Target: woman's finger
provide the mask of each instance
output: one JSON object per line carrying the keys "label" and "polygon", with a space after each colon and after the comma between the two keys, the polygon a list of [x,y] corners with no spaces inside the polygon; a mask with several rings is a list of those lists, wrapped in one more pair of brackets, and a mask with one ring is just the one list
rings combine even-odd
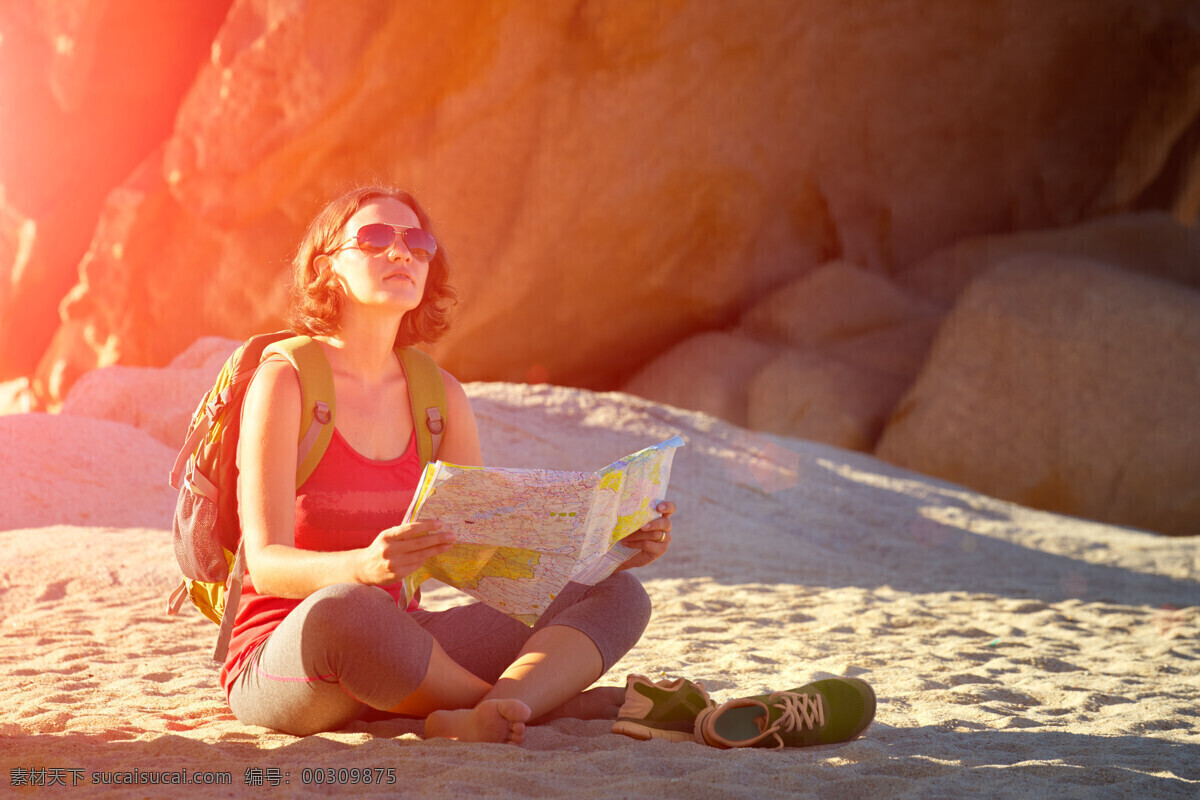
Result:
{"label": "woman's finger", "polygon": [[626,545],[650,552],[664,552],[670,540],[670,532],[666,530],[650,531],[641,530],[622,540]]}
{"label": "woman's finger", "polygon": [[414,539],[448,529],[440,519],[427,519],[413,523],[409,523],[384,530],[384,535],[390,540]]}
{"label": "woman's finger", "polygon": [[456,541],[453,531],[439,531],[415,536],[394,539],[388,542],[386,549],[386,557],[390,559],[398,559],[405,558],[423,560],[450,549]]}
{"label": "woman's finger", "polygon": [[664,517],[647,522],[638,532],[652,532],[665,531],[669,532],[672,528],[670,520]]}

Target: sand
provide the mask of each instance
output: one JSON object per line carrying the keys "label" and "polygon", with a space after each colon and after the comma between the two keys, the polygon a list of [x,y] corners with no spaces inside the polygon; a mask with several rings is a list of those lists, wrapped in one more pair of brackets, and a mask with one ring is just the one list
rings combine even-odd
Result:
{"label": "sand", "polygon": [[[611,733],[605,721],[562,720],[532,729],[523,747],[422,740],[417,721],[357,722],[345,730],[301,739],[241,725],[225,707],[210,653],[216,627],[191,610],[169,619],[164,600],[177,581],[169,530],[174,494],[164,483],[175,450],[144,432],[156,423],[40,415],[0,417],[0,701],[0,786],[33,796],[286,796],[795,798],[800,797],[1200,797],[1200,582],[1199,543],[1038,512],[894,468],[861,454],[745,431],[707,417],[623,396],[547,387],[470,384],[489,464],[592,470],[639,447],[679,434],[689,442],[677,457],[671,494],[679,506],[670,555],[640,572],[656,610],[646,637],[600,684],[623,684],[627,672],[701,680],[718,701],[840,675],[864,677],[879,693],[878,718],[862,738],[842,745],[781,751],[721,751],[694,743],[643,742]],[[229,776],[221,786],[116,785],[129,771],[182,773],[191,779]],[[430,608],[455,604],[462,596],[443,586],[426,594]],[[60,782],[71,788],[17,788],[22,781]]]}

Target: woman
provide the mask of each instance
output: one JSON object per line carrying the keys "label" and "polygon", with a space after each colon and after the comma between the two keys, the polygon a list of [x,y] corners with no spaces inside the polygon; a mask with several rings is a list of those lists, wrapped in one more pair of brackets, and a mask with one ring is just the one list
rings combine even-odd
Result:
{"label": "woman", "polygon": [[[620,687],[584,691],[636,643],[649,619],[649,600],[639,583],[623,570],[593,587],[568,584],[533,629],[478,603],[441,612],[399,607],[400,579],[454,544],[455,533],[434,520],[398,526],[414,490],[419,468],[407,384],[393,346],[434,340],[447,329],[446,306],[453,301],[446,256],[433,237],[427,215],[412,196],[396,190],[373,188],[353,191],[329,204],[312,222],[295,257],[294,327],[318,340],[333,370],[337,411],[335,436],[312,477],[296,489],[296,437],[301,423],[300,382],[289,364],[269,361],[260,368],[246,395],[240,441],[238,496],[248,572],[222,681],[238,720],[298,735],[339,728],[362,715],[377,712],[424,717],[427,737],[522,743],[526,722],[556,716],[613,717],[624,696]],[[474,416],[461,384],[444,372],[449,415],[438,458],[456,464],[479,465],[482,457]],[[659,517],[623,541],[638,550],[621,568],[643,566],[661,557],[670,545],[672,503],[662,503]]]}

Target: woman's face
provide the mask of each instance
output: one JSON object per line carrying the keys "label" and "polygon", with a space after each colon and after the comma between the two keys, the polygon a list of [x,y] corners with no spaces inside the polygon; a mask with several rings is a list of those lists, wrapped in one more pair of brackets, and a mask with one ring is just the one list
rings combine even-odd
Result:
{"label": "woman's face", "polygon": [[328,266],[337,276],[347,300],[353,304],[406,311],[416,308],[422,298],[429,268],[428,261],[414,256],[397,230],[392,247],[377,253],[366,253],[356,245],[355,238],[360,228],[373,223],[381,223],[402,228],[420,228],[420,222],[412,208],[400,201],[387,196],[368,200],[347,222],[338,241],[340,249],[325,258],[330,258]]}

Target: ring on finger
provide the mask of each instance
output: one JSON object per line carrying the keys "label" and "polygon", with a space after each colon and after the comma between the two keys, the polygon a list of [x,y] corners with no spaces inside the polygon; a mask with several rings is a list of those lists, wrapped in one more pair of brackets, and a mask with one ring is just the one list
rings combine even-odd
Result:
{"label": "ring on finger", "polygon": [[666,532],[661,530],[659,538],[656,541],[660,543],[664,542],[666,537]]}

